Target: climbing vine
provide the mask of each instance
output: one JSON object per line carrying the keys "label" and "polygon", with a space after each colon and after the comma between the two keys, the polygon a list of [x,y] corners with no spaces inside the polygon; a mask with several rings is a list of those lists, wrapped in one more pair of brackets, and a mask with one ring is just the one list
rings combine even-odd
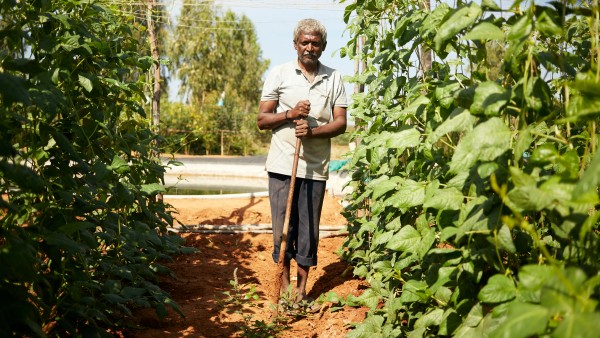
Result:
{"label": "climbing vine", "polygon": [[0,337],[80,336],[85,337],[110,336],[115,329],[124,326],[136,307],[154,307],[159,316],[165,315],[168,307],[180,311],[169,295],[156,285],[159,274],[168,274],[169,270],[160,263],[172,254],[183,252],[180,237],[171,235],[167,230],[174,223],[168,205],[159,202],[156,197],[162,190],[163,165],[153,156],[158,136],[152,132],[143,105],[147,97],[142,90],[146,73],[155,60],[139,51],[148,49],[138,46],[132,19],[106,1],[61,0],[57,1],[1,1],[0,7],[0,200]]}
{"label": "climbing vine", "polygon": [[[598,1],[513,2],[508,8],[489,0],[478,2],[432,2],[430,6],[415,0],[358,0],[347,5],[345,17],[352,36],[341,55],[366,63],[366,69],[351,80],[366,87],[365,92],[354,94],[351,110],[357,124],[358,145],[348,166],[352,173],[352,191],[346,211],[349,234],[341,254],[355,266],[354,273],[371,284],[357,301],[371,309],[365,322],[356,325],[349,337],[467,337],[594,336],[600,329],[599,197],[600,163],[597,128],[600,115],[599,14]],[[432,53],[431,64],[422,64],[424,53]]]}

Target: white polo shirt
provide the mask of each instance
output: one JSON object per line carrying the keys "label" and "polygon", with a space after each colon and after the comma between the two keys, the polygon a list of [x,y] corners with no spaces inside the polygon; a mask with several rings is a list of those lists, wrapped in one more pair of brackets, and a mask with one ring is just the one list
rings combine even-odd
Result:
{"label": "white polo shirt", "polygon": [[[313,128],[333,121],[333,107],[347,107],[347,99],[341,75],[338,71],[319,63],[318,73],[313,83],[309,83],[300,70],[297,60],[274,67],[266,79],[261,96],[261,101],[278,101],[276,112],[282,112],[294,108],[299,101],[308,99],[311,104],[311,110],[307,119],[309,126]],[[319,180],[326,180],[328,176],[331,146],[330,138],[303,138],[301,147],[297,172],[297,177]],[[266,163],[266,171],[287,175],[291,175],[296,140],[294,123],[288,122],[272,130],[272,139]]]}

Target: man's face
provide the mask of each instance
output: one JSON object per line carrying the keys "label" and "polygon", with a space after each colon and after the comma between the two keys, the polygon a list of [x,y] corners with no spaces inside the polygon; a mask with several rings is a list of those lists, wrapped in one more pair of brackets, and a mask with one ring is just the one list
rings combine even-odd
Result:
{"label": "man's face", "polygon": [[318,33],[314,32],[303,32],[298,37],[297,41],[294,41],[294,48],[297,50],[298,58],[303,65],[308,66],[314,66],[318,64],[318,60],[325,49],[326,45],[327,44],[322,41],[322,37]]}

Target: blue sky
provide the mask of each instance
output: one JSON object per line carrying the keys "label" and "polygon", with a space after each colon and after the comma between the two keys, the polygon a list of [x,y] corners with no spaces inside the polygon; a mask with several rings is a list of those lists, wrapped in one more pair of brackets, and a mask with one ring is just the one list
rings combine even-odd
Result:
{"label": "blue sky", "polygon": [[293,36],[292,32],[298,20],[305,18],[314,18],[320,20],[326,27],[328,31],[328,44],[326,50],[323,54],[321,61],[328,66],[338,69],[346,75],[350,75],[354,70],[354,64],[351,60],[339,58],[339,49],[346,45],[349,36],[348,32],[344,33],[346,25],[343,21],[344,10],[346,3],[340,4],[331,0],[304,0],[270,1],[250,0],[242,1],[222,0],[218,1],[224,9],[228,8],[239,14],[245,14],[254,23],[264,58],[270,59],[272,66],[292,60],[295,56],[292,42]]}
{"label": "blue sky", "polygon": [[[271,60],[271,67],[293,60],[296,56],[292,41],[293,30],[298,20],[305,18],[314,18],[319,20],[326,26],[328,33],[328,44],[326,49],[320,60],[326,65],[337,69],[344,75],[352,75],[354,71],[354,62],[346,58],[342,59],[339,55],[340,48],[346,45],[349,38],[349,33],[345,31],[346,26],[343,20],[344,10],[351,0],[341,4],[337,1],[331,0],[215,0],[223,11],[230,9],[240,15],[246,15],[254,24],[263,58]],[[174,15],[178,14],[183,3],[190,0],[165,0],[166,8]],[[350,97],[353,86],[346,85],[347,96]]]}

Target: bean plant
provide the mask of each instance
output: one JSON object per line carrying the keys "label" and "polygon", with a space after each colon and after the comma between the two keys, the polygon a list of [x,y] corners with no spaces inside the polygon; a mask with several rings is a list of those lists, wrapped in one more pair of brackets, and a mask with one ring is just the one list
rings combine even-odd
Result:
{"label": "bean plant", "polygon": [[183,251],[179,237],[170,234],[168,228],[173,225],[173,217],[168,205],[159,202],[156,195],[162,191],[163,166],[155,156],[158,137],[151,129],[145,114],[146,96],[142,90],[146,75],[155,60],[139,51],[148,49],[138,44],[132,19],[106,1],[85,0],[13,1],[0,2],[0,257],[0,337],[62,337],[66,336],[83,337],[110,336],[131,319],[132,311],[140,307],[154,307],[159,315],[165,315],[168,307],[180,312],[170,296],[157,285],[158,275],[170,273],[161,263],[171,255]]}
{"label": "bean plant", "polygon": [[371,284],[358,300],[370,308],[369,316],[347,336],[354,337],[593,337],[600,333],[600,242],[598,122],[600,115],[600,11],[598,0],[496,3],[491,0],[469,1],[359,0],[347,4],[345,16],[352,37],[341,54],[367,66],[350,80],[366,89],[353,95],[351,110],[356,122],[357,147],[349,162],[352,192],[344,212],[349,222],[349,234],[341,254],[354,265],[354,273]]}

